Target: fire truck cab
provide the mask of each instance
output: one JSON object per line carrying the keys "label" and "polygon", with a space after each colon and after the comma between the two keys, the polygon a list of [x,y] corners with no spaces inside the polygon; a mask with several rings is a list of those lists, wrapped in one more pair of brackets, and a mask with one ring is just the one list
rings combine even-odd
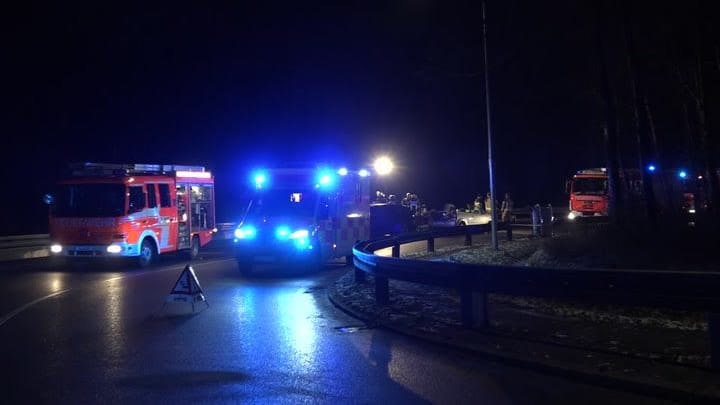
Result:
{"label": "fire truck cab", "polygon": [[50,250],[52,255],[73,258],[127,257],[136,259],[139,265],[144,267],[152,263],[158,254],[180,251],[184,251],[192,258],[197,256],[200,248],[211,241],[215,225],[214,180],[211,173],[200,166],[141,164],[82,163],[71,166],[71,174],[59,183],[50,201],[49,231],[52,243]]}
{"label": "fire truck cab", "polygon": [[590,216],[599,217],[607,217],[608,213],[608,178],[606,168],[580,169],[568,182],[566,187],[569,194],[569,210],[568,219],[573,220],[580,217],[586,217]]}
{"label": "fire truck cab", "polygon": [[352,247],[356,242],[368,239],[370,228],[370,185],[367,170],[352,171],[342,168],[338,170],[323,168],[284,168],[256,171],[250,178],[254,191],[248,207],[240,224],[234,232],[235,255],[241,272],[250,272],[255,264],[266,263],[303,264],[307,267],[317,267],[327,260],[340,257],[352,259]]}

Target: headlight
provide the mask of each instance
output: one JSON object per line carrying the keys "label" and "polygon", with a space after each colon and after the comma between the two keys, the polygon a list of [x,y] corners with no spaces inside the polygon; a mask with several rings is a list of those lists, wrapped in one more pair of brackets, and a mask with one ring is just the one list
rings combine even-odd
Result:
{"label": "headlight", "polygon": [[122,246],[114,244],[112,245],[107,246],[106,251],[109,253],[116,254],[121,252],[122,250]]}
{"label": "headlight", "polygon": [[58,244],[54,244],[50,246],[50,251],[53,253],[58,253],[62,252],[62,246]]}
{"label": "headlight", "polygon": [[290,239],[303,239],[307,238],[309,234],[308,230],[304,229],[300,229],[302,230],[297,230],[291,233],[290,235]]}
{"label": "headlight", "polygon": [[567,217],[569,220],[573,220],[575,219],[577,215],[573,212],[570,212]]}
{"label": "headlight", "polygon": [[255,227],[251,225],[245,225],[235,229],[234,234],[235,238],[240,239],[254,239],[257,233],[257,231]]}

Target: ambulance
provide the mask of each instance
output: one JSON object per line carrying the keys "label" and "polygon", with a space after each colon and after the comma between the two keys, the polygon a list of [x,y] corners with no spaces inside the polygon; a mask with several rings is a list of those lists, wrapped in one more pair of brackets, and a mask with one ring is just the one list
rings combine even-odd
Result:
{"label": "ambulance", "polygon": [[214,180],[211,172],[201,166],[146,164],[81,163],[71,165],[69,176],[58,183],[55,193],[46,196],[46,202],[50,204],[49,225],[51,242],[50,251],[52,256],[72,259],[117,257],[134,259],[142,267],[150,265],[158,255],[180,251],[192,258],[197,256],[200,249],[211,241],[215,227]]}
{"label": "ambulance", "polygon": [[355,171],[345,168],[333,169],[324,167],[280,168],[255,171],[251,176],[252,197],[240,224],[234,232],[235,255],[241,272],[250,272],[255,264],[298,264],[305,268],[316,268],[326,261],[336,258],[352,259],[352,247],[356,242],[369,239],[370,225],[370,172],[365,169]]}

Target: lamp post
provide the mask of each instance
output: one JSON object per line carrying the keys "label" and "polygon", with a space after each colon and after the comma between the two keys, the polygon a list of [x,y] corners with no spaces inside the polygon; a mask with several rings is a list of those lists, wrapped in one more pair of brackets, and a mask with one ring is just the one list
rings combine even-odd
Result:
{"label": "lamp post", "polygon": [[498,250],[497,227],[497,217],[495,198],[493,161],[491,119],[489,81],[487,42],[487,30],[485,6],[485,2],[483,0],[482,7],[483,35],[483,44],[485,79],[486,111],[487,136],[488,150],[489,182],[491,205],[491,240],[493,249]]}

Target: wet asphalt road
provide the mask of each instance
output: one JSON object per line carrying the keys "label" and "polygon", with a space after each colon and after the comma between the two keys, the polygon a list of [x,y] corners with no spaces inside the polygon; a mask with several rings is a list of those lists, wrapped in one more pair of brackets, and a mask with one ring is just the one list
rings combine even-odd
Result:
{"label": "wet asphalt road", "polygon": [[326,286],[349,269],[340,263],[331,264],[315,274],[283,274],[270,268],[252,277],[241,277],[233,260],[221,249],[214,249],[192,263],[211,307],[192,317],[172,318],[163,315],[163,303],[185,263],[179,258],[166,258],[154,268],[143,270],[117,266],[109,270],[101,263],[71,269],[42,260],[0,264],[0,343],[3,368],[3,402],[84,403],[111,402],[170,403],[207,402],[278,403],[316,402],[327,403],[579,403],[645,403],[651,399],[582,384],[511,367],[375,329],[339,311],[327,300]]}

